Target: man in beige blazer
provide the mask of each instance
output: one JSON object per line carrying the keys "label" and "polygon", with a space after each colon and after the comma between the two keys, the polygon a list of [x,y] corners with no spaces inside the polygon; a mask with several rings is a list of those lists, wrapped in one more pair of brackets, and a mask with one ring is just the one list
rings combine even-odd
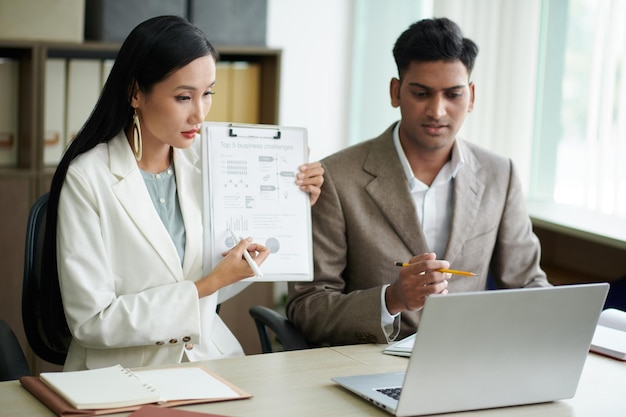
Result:
{"label": "man in beige blazer", "polygon": [[[498,288],[550,286],[540,266],[540,245],[533,232],[517,172],[512,162],[456,137],[466,115],[473,109],[475,88],[469,77],[479,48],[470,40],[464,38],[458,26],[449,19],[425,19],[412,25],[397,40],[394,51],[399,77],[390,81],[391,104],[401,110],[401,120],[393,124],[379,137],[353,146],[323,160],[325,171],[324,189],[316,205],[312,208],[315,276],[312,282],[290,283],[286,313],[308,340],[317,344],[387,343],[415,332],[425,299],[429,294],[484,290],[490,275]],[[468,277],[439,272],[440,267],[475,272],[477,276]],[[408,263],[405,267],[395,266],[396,261]]]}

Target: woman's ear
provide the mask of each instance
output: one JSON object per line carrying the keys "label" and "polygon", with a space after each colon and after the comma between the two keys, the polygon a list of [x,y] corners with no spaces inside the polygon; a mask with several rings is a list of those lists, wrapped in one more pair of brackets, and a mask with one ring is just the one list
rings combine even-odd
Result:
{"label": "woman's ear", "polygon": [[139,107],[139,99],[141,95],[141,92],[138,86],[137,82],[134,82],[130,92],[130,98],[129,100],[131,107],[135,108]]}

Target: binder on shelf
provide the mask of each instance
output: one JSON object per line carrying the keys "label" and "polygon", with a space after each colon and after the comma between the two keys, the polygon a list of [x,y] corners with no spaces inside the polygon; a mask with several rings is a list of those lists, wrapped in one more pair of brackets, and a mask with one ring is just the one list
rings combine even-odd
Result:
{"label": "binder on shelf", "polygon": [[231,101],[232,116],[230,122],[253,124],[259,123],[260,105],[260,90],[261,86],[260,79],[260,67],[258,63],[239,61],[233,63],[231,67],[232,86]]}
{"label": "binder on shelf", "polygon": [[206,121],[215,122],[228,122],[232,120],[231,111],[231,97],[232,87],[231,66],[231,62],[218,62],[216,65],[216,83],[214,89],[215,94],[212,97],[212,105],[210,110],[205,119]]}
{"label": "binder on shelf", "polygon": [[249,124],[258,124],[260,119],[260,94],[261,84],[260,80],[261,70],[260,65],[256,63],[241,61],[235,62],[218,62],[216,68],[216,78],[215,93],[211,109],[206,118],[206,122],[227,122]]}
{"label": "binder on shelf", "polygon": [[114,59],[103,59],[102,62],[101,84],[101,87],[103,87],[110,73],[112,68],[115,61]]}
{"label": "binder on shelf", "polygon": [[65,147],[71,142],[88,118],[98,99],[101,89],[101,61],[97,59],[84,59],[72,58],[68,60],[67,85],[66,126],[66,134]]}
{"label": "binder on shelf", "polygon": [[204,269],[207,274],[221,261],[223,252],[233,247],[237,243],[231,232],[238,238],[250,237],[269,248],[271,254],[259,268],[262,274],[244,280],[261,282],[284,281],[309,281],[313,279],[311,216],[309,195],[299,189],[295,181],[300,165],[307,162],[308,156],[307,132],[305,128],[263,125],[205,122],[201,129],[201,151],[203,186]]}
{"label": "binder on shelf", "polygon": [[62,58],[47,58],[45,68],[44,115],[44,142],[43,153],[44,165],[53,166],[57,164],[60,160],[65,148],[65,132],[66,88],[66,60]]}
{"label": "binder on shelf", "polygon": [[3,91],[0,95],[0,167],[12,167],[17,166],[18,119],[19,81],[19,61],[12,59],[0,57],[0,83],[3,87]]}

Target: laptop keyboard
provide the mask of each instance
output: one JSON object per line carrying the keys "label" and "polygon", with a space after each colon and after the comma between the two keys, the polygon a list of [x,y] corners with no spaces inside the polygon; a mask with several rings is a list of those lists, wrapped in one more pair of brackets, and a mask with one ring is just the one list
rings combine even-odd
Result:
{"label": "laptop keyboard", "polygon": [[383,388],[377,389],[377,391],[392,398],[396,400],[399,400],[402,388],[400,387],[393,387],[391,388]]}

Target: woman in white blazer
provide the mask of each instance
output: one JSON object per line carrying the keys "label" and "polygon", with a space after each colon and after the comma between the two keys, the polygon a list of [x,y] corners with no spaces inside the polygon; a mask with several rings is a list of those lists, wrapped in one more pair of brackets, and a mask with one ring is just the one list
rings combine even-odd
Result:
{"label": "woman in white blazer", "polygon": [[[60,162],[51,185],[44,262],[45,271],[58,271],[58,285],[50,295],[53,308],[59,293],[62,300],[47,318],[66,324],[72,338],[64,370],[97,368],[118,364],[129,367],[167,364],[244,354],[240,344],[216,313],[220,290],[254,274],[242,255],[247,250],[258,265],[269,255],[268,249],[247,239],[236,245],[208,275],[203,276],[202,260],[201,177],[195,147],[197,132],[211,106],[218,54],[200,30],[182,18],[166,16],[150,19],[136,27],[122,45],[96,107]],[[297,182],[303,190],[310,193],[312,205],[319,196],[323,170],[318,162],[302,166]]]}

